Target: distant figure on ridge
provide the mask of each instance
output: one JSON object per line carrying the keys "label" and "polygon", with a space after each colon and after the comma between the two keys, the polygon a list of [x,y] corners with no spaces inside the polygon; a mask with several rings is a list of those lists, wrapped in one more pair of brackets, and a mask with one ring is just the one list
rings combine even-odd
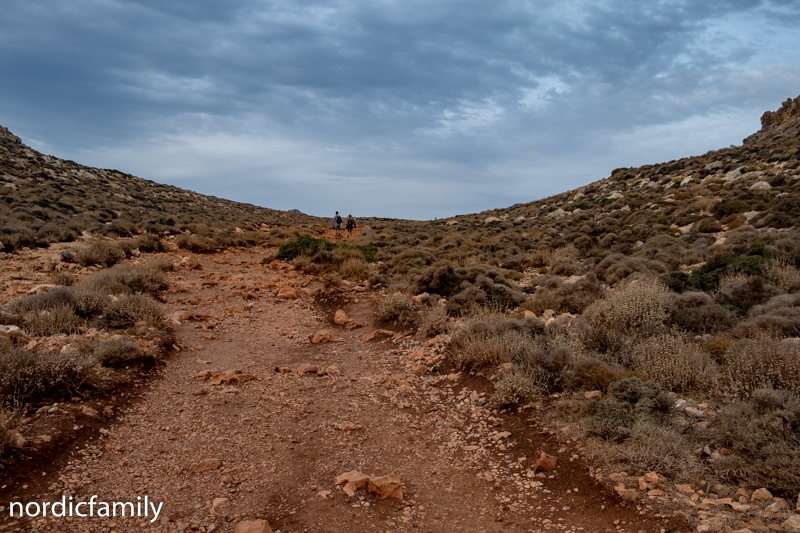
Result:
{"label": "distant figure on ridge", "polygon": [[355,220],[351,214],[349,214],[346,220],[346,229],[348,233],[348,239],[351,235],[354,228],[355,230],[356,225],[356,221]]}
{"label": "distant figure on ridge", "polygon": [[333,229],[336,230],[336,236],[338,237],[340,234],[340,232],[342,224],[342,218],[339,214],[337,210],[333,219]]}

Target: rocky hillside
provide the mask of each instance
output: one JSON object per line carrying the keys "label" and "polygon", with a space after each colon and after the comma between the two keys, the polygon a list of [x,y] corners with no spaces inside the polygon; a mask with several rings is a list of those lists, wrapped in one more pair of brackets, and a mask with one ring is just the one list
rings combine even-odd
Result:
{"label": "rocky hillside", "polygon": [[264,223],[271,226],[308,224],[318,219],[304,215],[269,209],[222,199],[167,185],[157,183],[115,170],[93,168],[42,154],[24,144],[6,128],[0,127],[0,236],[0,250],[11,251],[24,246],[44,246],[50,242],[69,241],[86,230],[101,235],[128,236],[135,233],[148,232],[154,233],[191,231],[206,234],[211,227],[217,230],[254,229]]}
{"label": "rocky hillside", "polygon": [[[759,227],[788,228],[800,224],[800,199],[797,194],[800,176],[800,97],[794,99],[789,98],[776,113],[768,111],[761,117],[762,129],[744,140],[742,146],[726,148],[699,156],[635,168],[618,168],[607,178],[580,188],[537,201],[481,213],[476,217],[490,223],[492,217],[502,220],[518,220],[531,217],[561,225],[576,219],[599,221],[611,212],[627,227],[650,223],[654,229],[682,235],[694,229],[707,233],[736,228],[746,223]],[[613,232],[587,231],[586,239],[604,238]],[[459,218],[475,220],[476,216],[468,216]]]}

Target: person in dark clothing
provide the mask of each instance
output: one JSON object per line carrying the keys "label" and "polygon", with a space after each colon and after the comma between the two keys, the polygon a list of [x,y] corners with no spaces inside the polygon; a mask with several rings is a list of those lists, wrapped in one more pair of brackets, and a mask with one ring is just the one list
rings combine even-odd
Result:
{"label": "person in dark clothing", "polygon": [[349,214],[346,220],[346,229],[348,233],[348,237],[351,236],[353,229],[355,229],[356,225],[356,221],[355,220],[351,214]]}

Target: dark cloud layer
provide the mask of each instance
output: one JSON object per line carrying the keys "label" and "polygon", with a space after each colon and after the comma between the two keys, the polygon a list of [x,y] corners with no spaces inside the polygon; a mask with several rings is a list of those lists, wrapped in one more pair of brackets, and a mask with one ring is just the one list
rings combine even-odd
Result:
{"label": "dark cloud layer", "polygon": [[483,1],[238,1],[223,3],[208,0],[162,1],[78,0],[67,3],[33,0],[7,4],[0,20],[0,121],[40,149],[87,163],[114,167],[214,195],[325,215],[333,202],[350,202],[364,214],[428,218],[528,201],[606,176],[611,168],[680,157],[731,144],[757,129],[759,113],[800,92],[798,1],[736,0],[709,2]]}

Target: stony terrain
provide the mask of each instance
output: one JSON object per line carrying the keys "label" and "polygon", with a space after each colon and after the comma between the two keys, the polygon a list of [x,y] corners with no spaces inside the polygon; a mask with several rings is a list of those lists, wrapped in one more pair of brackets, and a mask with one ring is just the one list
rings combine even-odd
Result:
{"label": "stony terrain", "polygon": [[[367,530],[478,531],[658,531],[689,530],[682,515],[666,510],[668,499],[654,493],[630,503],[595,478],[596,473],[585,463],[580,442],[568,442],[538,423],[536,412],[502,415],[486,406],[490,382],[452,371],[445,360],[446,336],[421,343],[406,332],[374,321],[375,295],[354,284],[334,297],[323,297],[318,282],[280,262],[261,265],[265,252],[250,251],[191,257],[199,268],[173,273],[168,306],[179,350],[141,396],[125,410],[103,413],[104,401],[92,401],[95,410],[87,416],[79,399],[44,414],[48,425],[68,416],[86,439],[61,468],[39,462],[24,481],[2,487],[4,505],[0,531],[233,531],[239,521],[263,519],[282,532]],[[143,495],[165,504],[158,521],[48,518],[28,523],[8,520],[8,500],[55,501],[66,495],[80,502],[95,494],[103,501],[134,500]],[[350,498],[335,483],[336,477],[354,469],[373,476],[396,475],[403,484],[403,499],[379,499],[362,487]],[[253,377],[218,384],[198,378],[203,372],[234,370]],[[532,471],[541,451],[558,457],[554,470]],[[313,343],[309,340],[322,330],[334,341]],[[364,336],[382,328],[386,334],[365,342]],[[348,320],[333,321],[340,309]]]}

